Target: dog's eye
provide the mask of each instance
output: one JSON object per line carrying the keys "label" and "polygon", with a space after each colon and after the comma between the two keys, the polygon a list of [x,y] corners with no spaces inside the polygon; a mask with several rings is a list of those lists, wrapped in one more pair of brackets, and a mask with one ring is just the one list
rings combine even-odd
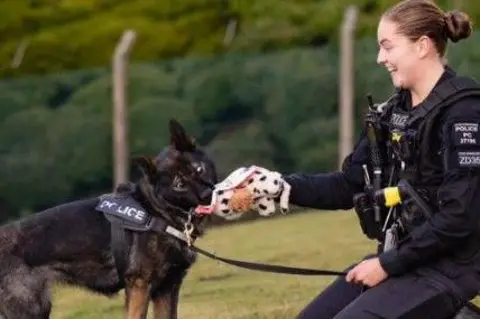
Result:
{"label": "dog's eye", "polygon": [[175,176],[172,184],[173,188],[178,191],[184,190],[186,185],[185,184],[183,180],[183,179],[178,176]]}
{"label": "dog's eye", "polygon": [[202,174],[204,171],[205,170],[203,165],[201,164],[195,163],[193,164],[192,164],[194,169],[197,174]]}
{"label": "dog's eye", "polygon": [[184,181],[178,180],[175,184],[174,186],[178,188],[181,188],[185,186],[183,182]]}

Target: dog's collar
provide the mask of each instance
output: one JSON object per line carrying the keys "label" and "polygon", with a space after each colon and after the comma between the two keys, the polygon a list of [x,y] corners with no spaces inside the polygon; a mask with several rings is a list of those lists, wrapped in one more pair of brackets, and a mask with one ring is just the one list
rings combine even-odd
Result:
{"label": "dog's collar", "polygon": [[165,229],[165,232],[187,243],[193,243],[193,242],[195,238],[190,237],[185,233],[186,231],[185,229],[183,232],[171,226],[167,226]]}
{"label": "dog's collar", "polygon": [[153,217],[153,224],[152,230],[159,232],[164,232],[173,236],[185,242],[190,246],[191,246],[196,239],[196,236],[193,236],[194,226],[189,219],[184,225],[183,231],[180,230],[168,224],[166,221],[159,217]]}

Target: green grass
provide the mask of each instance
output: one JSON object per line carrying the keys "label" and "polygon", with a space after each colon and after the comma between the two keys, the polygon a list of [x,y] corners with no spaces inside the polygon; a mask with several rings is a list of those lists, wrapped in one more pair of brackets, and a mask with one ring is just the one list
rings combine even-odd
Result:
{"label": "green grass", "polygon": [[[365,239],[361,232],[354,213],[340,211],[329,213],[294,214],[274,219],[266,219],[212,229],[196,244],[201,248],[214,252],[221,256],[237,259],[299,267],[340,270],[365,254],[373,251],[374,243]],[[179,317],[187,319],[192,318],[292,318],[308,302],[331,281],[334,277],[304,276],[277,274],[254,271],[238,268],[200,256],[198,261],[192,268],[184,283],[181,293],[179,307]],[[76,288],[64,287],[55,287],[52,319],[81,319],[118,318],[122,317],[123,293],[111,299]]]}
{"label": "green grass", "polygon": [[[374,251],[374,242],[368,240],[362,234],[355,215],[351,210],[325,213],[293,214],[281,218],[261,220],[212,229],[205,237],[197,242],[198,246],[224,257],[259,262],[311,268],[339,270],[356,261],[364,255]],[[335,278],[333,277],[284,275],[247,270],[211,260],[201,256],[191,270],[184,283],[181,293],[179,307],[179,318],[186,319],[223,318],[221,319],[293,318],[301,308]],[[117,297],[110,299],[77,289],[66,287],[55,287],[54,298],[53,319],[77,319],[122,318],[123,292]]]}

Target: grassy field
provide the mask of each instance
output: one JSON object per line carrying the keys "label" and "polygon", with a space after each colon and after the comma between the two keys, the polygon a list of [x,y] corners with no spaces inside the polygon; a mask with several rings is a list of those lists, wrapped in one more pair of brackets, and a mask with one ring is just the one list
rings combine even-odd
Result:
{"label": "grassy field", "polygon": [[[330,213],[295,214],[275,219],[264,219],[250,223],[240,224],[210,230],[207,236],[197,242],[198,247],[214,252],[220,256],[250,261],[311,268],[341,270],[364,255],[374,250],[374,243],[363,237],[354,213],[339,211]],[[214,261],[200,256],[184,283],[180,296],[179,317],[183,319],[194,319],[220,318],[224,319],[255,318],[292,318],[308,302],[331,281],[334,277],[304,276],[274,274],[243,269]],[[53,319],[81,319],[122,318],[123,294],[111,299],[77,289],[57,286],[54,291],[54,300]]]}

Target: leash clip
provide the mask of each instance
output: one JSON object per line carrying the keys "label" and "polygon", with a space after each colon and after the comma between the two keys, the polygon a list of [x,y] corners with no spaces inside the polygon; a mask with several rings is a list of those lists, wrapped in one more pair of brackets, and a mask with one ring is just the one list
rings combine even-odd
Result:
{"label": "leash clip", "polygon": [[192,213],[188,215],[188,220],[185,222],[184,227],[184,233],[186,237],[188,246],[191,246],[192,244],[192,238],[191,236],[194,230],[194,226],[191,221],[192,217]]}

